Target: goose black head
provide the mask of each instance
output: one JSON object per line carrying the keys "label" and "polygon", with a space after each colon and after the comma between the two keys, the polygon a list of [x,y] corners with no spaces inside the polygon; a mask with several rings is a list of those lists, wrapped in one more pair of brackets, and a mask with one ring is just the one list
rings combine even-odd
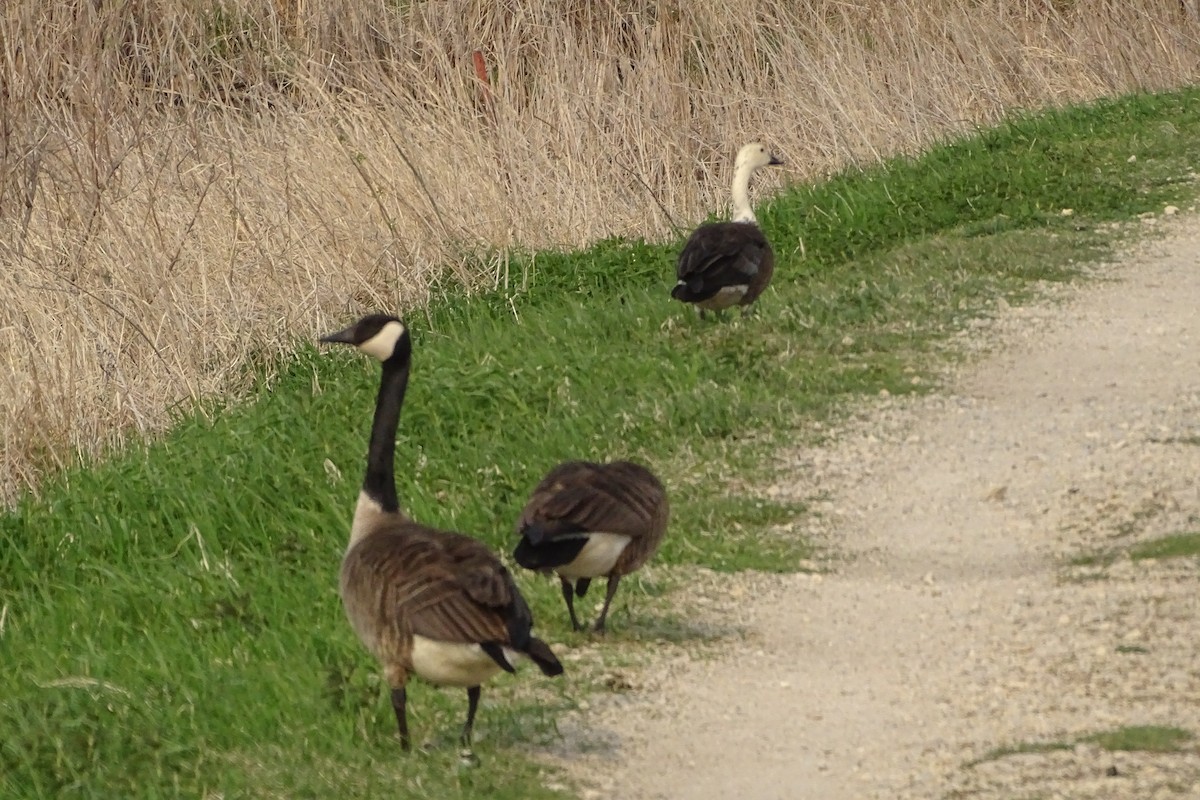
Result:
{"label": "goose black head", "polygon": [[409,333],[403,322],[395,316],[383,314],[369,314],[342,330],[320,337],[319,341],[323,343],[341,343],[351,345],[382,362],[388,361],[394,358],[407,359],[411,352],[411,341]]}

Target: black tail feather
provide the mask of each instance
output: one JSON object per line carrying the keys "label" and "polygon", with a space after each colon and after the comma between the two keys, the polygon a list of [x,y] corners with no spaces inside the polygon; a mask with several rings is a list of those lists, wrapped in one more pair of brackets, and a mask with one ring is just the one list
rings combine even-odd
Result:
{"label": "black tail feather", "polygon": [[484,652],[503,669],[507,672],[511,673],[515,673],[515,667],[509,662],[504,653],[502,646],[495,642],[484,642],[479,644]]}

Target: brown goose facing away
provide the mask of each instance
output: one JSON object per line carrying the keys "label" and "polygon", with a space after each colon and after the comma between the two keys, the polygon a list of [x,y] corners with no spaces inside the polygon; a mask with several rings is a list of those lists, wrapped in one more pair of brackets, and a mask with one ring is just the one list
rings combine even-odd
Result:
{"label": "brown goose facing away", "polygon": [[321,337],[321,342],[350,344],[382,362],[382,375],[370,437],[366,471],[352,522],[349,543],[341,564],[340,593],[347,616],[362,643],[381,663],[389,685],[403,749],[411,749],[406,712],[406,684],[413,675],[436,685],[467,688],[468,715],[460,737],[464,746],[469,747],[482,683],[502,671],[513,672],[518,656],[528,656],[547,676],[561,675],[563,668],[547,644],[531,635],[532,614],[508,571],[491,550],[475,538],[426,526],[409,519],[399,508],[393,469],[396,433],[409,375],[412,345],[408,330],[398,318],[375,313],[338,332]]}
{"label": "brown goose facing away", "polygon": [[677,260],[677,283],[671,293],[673,298],[695,305],[703,319],[706,311],[722,311],[735,305],[743,306],[743,316],[770,283],[774,266],[773,251],[758,225],[749,200],[749,181],[758,168],[784,163],[760,143],[753,142],[743,146],[736,157],[732,189],[732,217],[730,221],[706,223],[696,228],[687,240]]}
{"label": "brown goose facing away", "polygon": [[534,489],[516,524],[521,538],[513,554],[518,564],[528,569],[557,573],[574,630],[583,629],[574,611],[574,598],[585,594],[592,579],[607,577],[606,597],[594,631],[604,632],[609,608],[621,577],[639,569],[657,550],[667,527],[670,512],[665,490],[658,478],[645,467],[628,461],[602,463],[569,460],[553,468]]}

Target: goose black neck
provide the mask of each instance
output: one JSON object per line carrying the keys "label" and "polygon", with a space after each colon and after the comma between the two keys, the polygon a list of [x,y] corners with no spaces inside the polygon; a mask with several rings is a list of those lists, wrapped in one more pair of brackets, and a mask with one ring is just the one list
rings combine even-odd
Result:
{"label": "goose black neck", "polygon": [[394,460],[396,433],[408,381],[410,361],[406,358],[394,357],[383,362],[381,383],[377,399],[369,446],[367,469],[363,484],[363,491],[378,503],[384,512],[397,512],[399,508],[394,475]]}

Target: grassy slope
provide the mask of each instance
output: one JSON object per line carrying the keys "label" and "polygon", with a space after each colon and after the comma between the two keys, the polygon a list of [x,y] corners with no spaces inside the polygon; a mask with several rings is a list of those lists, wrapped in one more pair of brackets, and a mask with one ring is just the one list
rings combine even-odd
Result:
{"label": "grassy slope", "polygon": [[[1200,91],[1152,98],[1139,97],[1017,122],[911,159],[788,192],[759,214],[779,256],[776,283],[753,318],[706,325],[666,298],[677,244],[603,242],[582,253],[543,253],[514,262],[517,290],[439,302],[416,327],[415,368],[398,451],[402,500],[419,520],[470,531],[507,550],[511,521],[536,477],[559,458],[635,456],[656,466],[671,488],[675,518],[661,560],[722,568],[792,569],[808,547],[769,528],[801,511],[747,495],[740,488],[769,477],[765,457],[800,421],[824,418],[861,393],[911,391],[935,344],[1000,294],[1017,295],[1035,280],[1070,278],[1073,260],[1102,254],[1111,239],[1094,226],[1189,199],[1195,189],[1179,179],[1200,154]],[[477,748],[486,768],[461,772],[452,745],[406,759],[397,750],[391,713],[371,662],[345,625],[336,595],[336,572],[360,471],[377,369],[362,359],[301,346],[288,371],[249,403],[181,420],[166,440],[65,477],[0,520],[0,651],[0,794],[7,796],[268,796],[542,797],[538,769],[520,755],[553,735],[553,716],[579,693],[578,676],[550,682],[528,670],[484,693]],[[453,734],[466,704],[461,694],[419,687],[410,704],[417,739]],[[544,635],[569,642],[554,585],[522,577]],[[652,599],[629,592],[640,618],[656,614]],[[619,599],[613,624],[621,629],[631,613]],[[638,631],[628,630],[621,646],[637,647]]]}

